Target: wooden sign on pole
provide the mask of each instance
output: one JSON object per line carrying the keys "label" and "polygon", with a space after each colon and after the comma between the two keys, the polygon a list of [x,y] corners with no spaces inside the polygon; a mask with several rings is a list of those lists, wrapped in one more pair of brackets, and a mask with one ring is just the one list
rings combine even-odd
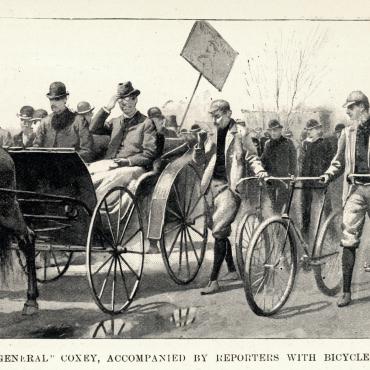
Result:
{"label": "wooden sign on pole", "polygon": [[186,60],[200,73],[191,97],[189,101],[183,117],[180,124],[180,129],[183,124],[196,90],[199,85],[202,75],[217,89],[221,91],[234,63],[235,59],[238,54],[207,21],[196,21],[193,26],[191,31],[180,55]]}

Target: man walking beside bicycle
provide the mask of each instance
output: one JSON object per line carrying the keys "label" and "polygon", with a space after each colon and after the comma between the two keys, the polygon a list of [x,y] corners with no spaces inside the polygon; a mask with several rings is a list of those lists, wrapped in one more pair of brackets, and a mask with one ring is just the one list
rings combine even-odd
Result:
{"label": "man walking beside bicycle", "polygon": [[[344,172],[343,201],[344,208],[343,215],[343,229],[341,243],[340,243],[343,248],[342,263],[343,283],[343,294],[337,303],[338,307],[343,307],[351,304],[351,284],[356,254],[356,250],[359,246],[364,224],[366,213],[370,214],[370,178],[369,153],[370,126],[369,103],[368,97],[360,91],[353,91],[349,95],[343,107],[347,109],[347,113],[354,124],[344,129],[339,139],[337,152],[329,168],[322,177],[323,181],[327,183],[338,177]],[[352,174],[361,175],[353,177]]]}
{"label": "man walking beside bicycle", "polygon": [[235,218],[240,205],[240,198],[235,192],[237,183],[245,174],[247,165],[259,178],[267,175],[258,157],[257,151],[249,135],[242,134],[237,128],[237,124],[231,117],[232,113],[228,102],[224,100],[214,100],[211,105],[209,112],[217,129],[213,136],[214,140],[207,139],[207,132],[198,133],[198,142],[194,152],[194,161],[199,164],[204,165],[205,169],[201,184],[201,191],[211,198],[212,218],[212,232],[214,239],[214,261],[209,283],[200,294],[211,294],[219,291],[218,277],[223,261],[226,260],[229,272],[227,276],[228,280],[238,278],[232,255],[231,246],[228,238],[231,232],[231,225]]}

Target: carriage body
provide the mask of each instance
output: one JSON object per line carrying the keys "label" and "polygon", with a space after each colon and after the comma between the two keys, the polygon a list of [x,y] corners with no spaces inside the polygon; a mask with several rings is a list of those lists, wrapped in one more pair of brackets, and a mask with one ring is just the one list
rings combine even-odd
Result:
{"label": "carriage body", "polygon": [[[90,285],[95,301],[102,310],[109,313],[118,313],[127,309],[134,297],[139,286],[143,270],[144,252],[144,243],[159,243],[166,268],[171,278],[179,284],[186,284],[194,279],[201,265],[205,251],[207,238],[206,205],[200,193],[201,170],[192,162],[192,150],[178,140],[169,140],[164,146],[169,155],[165,154],[155,166],[155,170],[146,173],[126,188],[120,187],[109,192],[98,202],[87,166],[74,150],[68,149],[31,148],[27,149],[12,148],[8,150],[15,164],[17,187],[16,193],[25,221],[36,232],[36,264],[38,281],[45,283],[58,279],[67,271],[75,253],[86,253],[86,263]],[[114,214],[111,206],[106,206],[113,195],[120,206]],[[186,219],[185,214],[191,211],[198,213],[195,220]],[[26,269],[21,255],[17,251],[22,266]],[[130,252],[133,257],[133,266],[129,263]],[[103,290],[97,287],[97,275]],[[124,291],[126,296],[119,301],[119,296]],[[116,290],[121,282],[121,293]],[[106,285],[112,286],[106,293]],[[114,274],[108,278],[107,274]]]}

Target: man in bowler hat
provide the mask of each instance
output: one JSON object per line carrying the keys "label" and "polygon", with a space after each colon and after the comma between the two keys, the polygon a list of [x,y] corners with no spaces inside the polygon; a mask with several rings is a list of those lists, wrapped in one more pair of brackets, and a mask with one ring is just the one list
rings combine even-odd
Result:
{"label": "man in bowler hat", "polygon": [[[328,169],[335,153],[329,139],[323,137],[322,124],[314,119],[309,119],[306,124],[305,129],[307,132],[307,137],[303,144],[301,161],[301,176],[306,177],[319,177]],[[306,240],[313,240],[317,231],[319,216],[322,207],[324,207],[324,217],[328,216],[332,209],[330,193],[327,191],[325,202],[323,196],[324,186],[318,182],[304,181],[302,185],[303,186],[302,193],[302,233]]]}
{"label": "man in bowler hat", "polygon": [[23,106],[20,110],[19,114],[17,114],[20,120],[21,132],[13,136],[13,145],[19,147],[24,147],[24,148],[32,146],[35,138],[35,134],[33,130],[32,123],[34,112],[34,108],[30,106]]}
{"label": "man in bowler hat", "polygon": [[80,116],[68,109],[66,105],[68,94],[65,84],[61,82],[54,82],[50,85],[49,92],[46,94],[49,100],[52,112],[47,117],[43,118],[37,130],[35,139],[33,145],[37,147],[56,148],[74,148],[85,162],[91,162],[94,156],[93,151],[93,138],[89,131],[88,124]]}
{"label": "man in bowler hat", "polygon": [[208,138],[207,132],[201,131],[198,135],[198,143],[195,147],[194,156],[194,161],[205,168],[201,183],[201,190],[209,199],[212,210],[212,232],[214,239],[214,259],[212,271],[208,285],[202,290],[201,294],[211,294],[219,291],[218,277],[223,261],[227,262],[228,272],[223,280],[234,280],[238,278],[233,260],[231,246],[229,238],[231,231],[231,225],[235,218],[241,202],[236,186],[239,180],[245,176],[248,169],[261,178],[267,175],[258,157],[256,148],[251,140],[251,136],[244,131],[244,135],[238,129],[235,120],[231,118],[232,111],[228,102],[220,99],[212,102],[209,112],[214,122],[214,133]]}
{"label": "man in bowler hat", "polygon": [[[297,163],[297,153],[293,143],[289,138],[282,136],[282,131],[283,127],[278,120],[274,119],[269,121],[268,126],[268,131],[271,137],[266,143],[261,158],[262,163],[267,172],[270,176],[281,177],[296,175]],[[272,206],[272,213],[280,214],[283,210],[285,205],[288,200],[289,192],[287,185],[279,181],[272,181],[271,183],[266,185],[266,190]]]}

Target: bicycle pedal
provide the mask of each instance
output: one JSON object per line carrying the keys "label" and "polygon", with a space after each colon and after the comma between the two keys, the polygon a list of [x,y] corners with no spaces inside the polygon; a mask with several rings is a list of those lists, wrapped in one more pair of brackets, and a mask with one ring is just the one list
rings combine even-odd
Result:
{"label": "bicycle pedal", "polygon": [[307,272],[311,271],[311,262],[309,256],[305,254],[305,255],[302,256],[299,261],[299,264],[305,272]]}

